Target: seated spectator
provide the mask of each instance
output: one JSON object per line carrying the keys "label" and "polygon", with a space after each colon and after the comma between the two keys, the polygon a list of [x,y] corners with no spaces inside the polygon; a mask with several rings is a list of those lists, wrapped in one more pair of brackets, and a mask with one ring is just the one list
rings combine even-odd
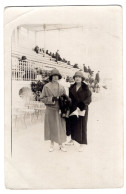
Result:
{"label": "seated spectator", "polygon": [[52,52],[51,53],[50,51],[49,56],[52,56]]}
{"label": "seated spectator", "polygon": [[39,49],[39,53],[43,55],[44,58],[44,50],[45,49],[41,48]]}
{"label": "seated spectator", "polygon": [[44,53],[44,49],[42,48],[41,48],[38,50],[40,51],[38,52],[43,54]]}
{"label": "seated spectator", "polygon": [[52,58],[56,58],[55,54],[53,52],[52,57]]}
{"label": "seated spectator", "polygon": [[63,57],[62,62],[66,63],[64,62],[66,61],[65,58],[64,59]]}
{"label": "seated spectator", "polygon": [[19,58],[19,61],[27,61],[27,57],[26,56],[22,56],[20,60]]}
{"label": "seated spectator", "polygon": [[42,50],[43,54],[45,52],[43,47]]}
{"label": "seated spectator", "polygon": [[68,61],[67,64],[70,65],[71,65],[70,61]]}
{"label": "seated spectator", "polygon": [[78,64],[74,64],[73,68],[75,68],[79,69]]}
{"label": "seated spectator", "polygon": [[37,45],[34,49],[35,52],[38,53],[39,53],[39,47]]}
{"label": "seated spectator", "polygon": [[62,62],[67,63],[67,61],[64,57],[62,60]]}
{"label": "seated spectator", "polygon": [[46,54],[48,54],[49,56],[48,50],[46,50]]}

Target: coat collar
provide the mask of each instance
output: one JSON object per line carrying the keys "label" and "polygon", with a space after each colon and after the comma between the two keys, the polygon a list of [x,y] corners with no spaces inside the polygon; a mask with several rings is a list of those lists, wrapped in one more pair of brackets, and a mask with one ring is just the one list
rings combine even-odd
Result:
{"label": "coat collar", "polygon": [[79,91],[76,91],[76,83],[75,83],[70,86],[70,90],[73,95],[78,99],[78,97],[77,93],[82,92],[80,91],[84,91],[88,89],[88,87],[83,81],[81,86],[82,87],[77,90]]}
{"label": "coat collar", "polygon": [[[81,87],[83,90],[87,90],[88,88],[87,83],[86,85],[83,81]],[[70,88],[71,89],[75,87],[76,89],[76,83],[75,83],[71,85]]]}
{"label": "coat collar", "polygon": [[[55,95],[52,84],[50,81],[47,85],[46,83],[46,87],[50,90],[54,97]],[[58,82],[58,88],[59,92],[58,90],[58,95],[60,95],[60,91],[62,87]]]}

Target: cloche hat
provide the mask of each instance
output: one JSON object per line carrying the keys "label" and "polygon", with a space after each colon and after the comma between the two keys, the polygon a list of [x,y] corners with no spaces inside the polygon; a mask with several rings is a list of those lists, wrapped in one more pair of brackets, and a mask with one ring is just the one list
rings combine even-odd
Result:
{"label": "cloche hat", "polygon": [[52,70],[49,77],[49,80],[52,80],[52,76],[56,75],[59,76],[59,79],[63,78],[62,77],[58,70],[56,68]]}
{"label": "cloche hat", "polygon": [[76,76],[77,78],[77,76],[82,78],[82,80],[83,82],[85,78],[84,77],[83,73],[81,71],[77,71],[77,73],[76,71],[73,77],[74,80]]}

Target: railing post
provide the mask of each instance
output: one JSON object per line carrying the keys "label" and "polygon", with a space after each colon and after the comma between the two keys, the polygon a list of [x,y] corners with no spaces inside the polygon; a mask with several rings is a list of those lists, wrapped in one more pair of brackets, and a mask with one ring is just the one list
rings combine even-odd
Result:
{"label": "railing post", "polygon": [[28,79],[28,65],[25,61],[26,70],[27,74],[26,72],[26,82]]}
{"label": "railing post", "polygon": [[20,38],[20,34],[19,36],[20,31],[20,27],[17,27],[17,45],[15,46],[18,46],[20,42],[20,39],[19,41]]}
{"label": "railing post", "polygon": [[26,67],[24,63],[23,62],[22,60],[22,64],[24,68],[24,80],[26,80]]}
{"label": "railing post", "polygon": [[28,60],[28,79],[30,82],[30,62]]}
{"label": "railing post", "polygon": [[45,24],[43,25],[44,31],[44,57],[46,54],[46,25]]}
{"label": "railing post", "polygon": [[32,65],[30,60],[30,62],[30,82],[31,80],[31,71]]}
{"label": "railing post", "polygon": [[58,45],[59,48],[58,49],[60,50],[60,27],[59,29],[59,38],[58,43],[59,41],[59,47]]}

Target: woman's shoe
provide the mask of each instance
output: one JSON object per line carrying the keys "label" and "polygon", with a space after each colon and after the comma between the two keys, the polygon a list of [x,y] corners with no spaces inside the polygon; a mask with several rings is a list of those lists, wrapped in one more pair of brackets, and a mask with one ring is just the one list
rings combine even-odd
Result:
{"label": "woman's shoe", "polygon": [[69,140],[71,141],[65,143],[65,145],[74,145],[74,141],[73,140]]}
{"label": "woman's shoe", "polygon": [[79,152],[83,152],[84,150],[84,145],[80,145],[78,152],[79,150]]}
{"label": "woman's shoe", "polygon": [[49,152],[53,152],[54,151],[54,147],[52,146],[50,146]]}
{"label": "woman's shoe", "polygon": [[59,149],[64,152],[67,152],[66,148],[62,146],[59,146]]}
{"label": "woman's shoe", "polygon": [[51,143],[50,147],[49,152],[53,152],[54,150],[54,143]]}

